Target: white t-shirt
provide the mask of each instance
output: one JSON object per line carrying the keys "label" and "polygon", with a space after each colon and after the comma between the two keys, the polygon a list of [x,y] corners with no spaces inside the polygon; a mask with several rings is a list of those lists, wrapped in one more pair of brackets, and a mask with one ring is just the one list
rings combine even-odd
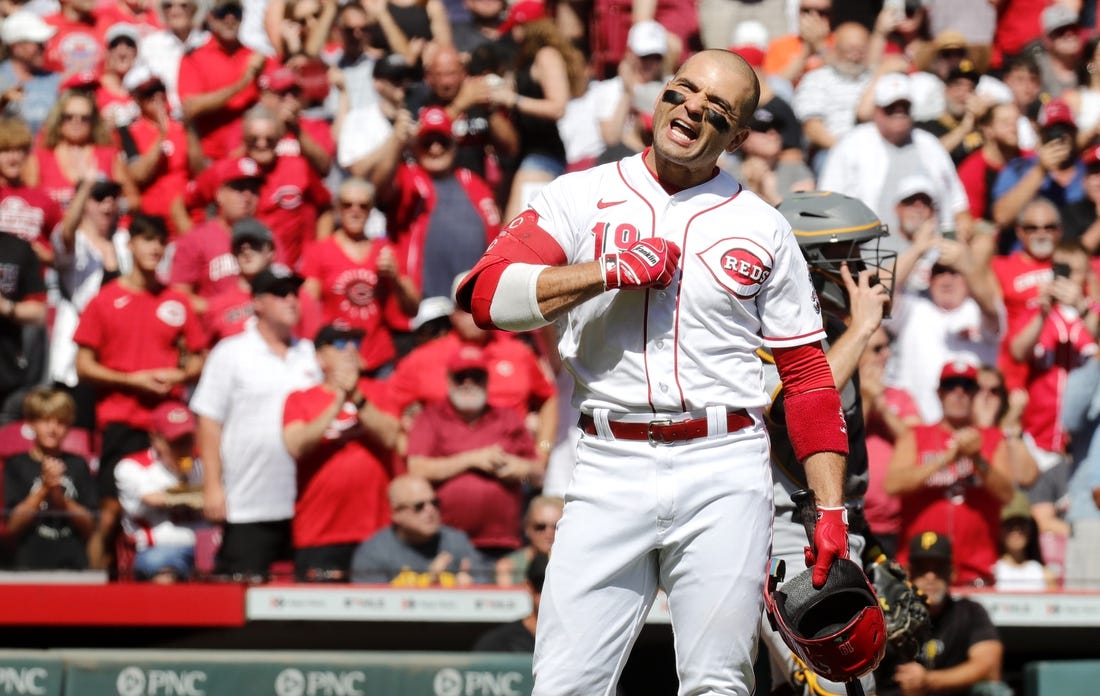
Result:
{"label": "white t-shirt", "polygon": [[253,320],[243,333],[221,340],[210,353],[190,405],[195,414],[222,423],[221,461],[228,520],[231,524],[289,519],[293,517],[296,494],[296,464],[284,447],[282,435],[282,417],[285,398],[290,392],[317,384],[322,378],[312,342],[304,340],[295,340],[284,358],[274,353],[260,335]]}
{"label": "white t-shirt", "polygon": [[393,129],[391,123],[385,116],[376,102],[350,111],[346,115],[337,138],[337,160],[340,167],[345,168],[379,148],[391,136]]}
{"label": "white t-shirt", "polygon": [[134,453],[120,460],[115,468],[115,477],[121,506],[124,512],[121,522],[124,532],[134,539],[137,550],[143,550],[152,546],[193,546],[195,542],[194,527],[206,525],[199,518],[193,523],[177,522],[172,510],[146,505],[141,499],[148,494],[172,489],[182,484],[199,485],[203,481],[200,463],[196,459],[189,472],[182,478],[169,470],[151,449]]}

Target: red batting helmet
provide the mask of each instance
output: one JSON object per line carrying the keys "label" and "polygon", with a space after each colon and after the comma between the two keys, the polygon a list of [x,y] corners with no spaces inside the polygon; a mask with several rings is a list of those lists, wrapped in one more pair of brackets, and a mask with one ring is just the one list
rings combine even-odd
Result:
{"label": "red batting helmet", "polygon": [[812,584],[812,568],[804,571],[776,589],[784,574],[783,561],[773,561],[771,573],[765,588],[765,604],[771,624],[794,654],[816,673],[832,681],[843,682],[853,680],[877,667],[884,656],[886,647],[885,619],[874,592],[866,576],[857,564],[847,559],[837,559],[831,567],[823,588],[815,589]]}

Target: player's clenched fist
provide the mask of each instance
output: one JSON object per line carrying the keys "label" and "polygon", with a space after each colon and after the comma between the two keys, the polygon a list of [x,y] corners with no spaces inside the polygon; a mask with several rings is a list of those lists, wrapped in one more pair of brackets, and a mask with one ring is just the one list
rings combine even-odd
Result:
{"label": "player's clenched fist", "polygon": [[681,255],[681,250],[675,243],[657,238],[640,240],[624,252],[603,255],[601,259],[601,270],[603,275],[605,289],[630,288],[667,287],[671,282]]}

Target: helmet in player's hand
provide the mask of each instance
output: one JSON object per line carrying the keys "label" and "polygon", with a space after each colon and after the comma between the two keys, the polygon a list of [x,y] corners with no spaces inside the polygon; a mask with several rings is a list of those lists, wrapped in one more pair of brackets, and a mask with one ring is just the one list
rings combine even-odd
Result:
{"label": "helmet in player's hand", "polygon": [[798,243],[810,268],[815,288],[822,299],[841,309],[848,309],[848,300],[840,273],[841,264],[846,263],[854,279],[861,270],[870,269],[875,273],[877,282],[884,284],[892,298],[893,288],[893,269],[897,253],[880,249],[880,241],[889,234],[887,227],[870,208],[858,199],[834,192],[815,191],[790,194],[777,208],[791,225]]}
{"label": "helmet in player's hand", "polygon": [[826,583],[819,589],[813,588],[811,567],[775,589],[783,577],[783,561],[773,561],[773,568],[765,588],[765,604],[770,622],[796,656],[818,675],[837,682],[853,680],[876,668],[884,657],[886,646],[886,629],[884,616],[873,589],[861,568],[849,559],[837,559],[832,563]]}

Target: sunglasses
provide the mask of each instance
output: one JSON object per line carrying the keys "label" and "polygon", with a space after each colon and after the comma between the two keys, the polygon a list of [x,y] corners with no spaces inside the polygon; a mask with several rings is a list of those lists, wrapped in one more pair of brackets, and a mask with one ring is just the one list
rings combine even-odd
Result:
{"label": "sunglasses", "polygon": [[352,209],[354,208],[364,210],[371,210],[373,206],[373,202],[369,201],[352,201],[340,200],[339,203],[340,207],[346,209]]}
{"label": "sunglasses", "polygon": [[279,285],[265,292],[268,294],[280,298],[297,297],[297,289],[294,285]]}
{"label": "sunglasses", "polygon": [[457,384],[461,384],[467,381],[472,381],[479,384],[483,384],[487,382],[488,377],[487,373],[481,370],[473,369],[456,372],[452,374],[453,381]]}
{"label": "sunglasses", "polygon": [[246,136],[244,139],[245,144],[250,147],[261,145],[270,146],[277,142],[277,138],[274,136],[268,136],[262,135],[260,136]]}
{"label": "sunglasses", "polygon": [[440,508],[440,502],[438,498],[432,498],[432,499],[406,504],[396,505],[395,511],[411,510],[415,513],[420,513],[429,505],[430,505],[437,510]]}
{"label": "sunglasses", "polygon": [[903,115],[909,116],[911,107],[910,103],[906,101],[899,101],[881,108],[887,116]]}
{"label": "sunglasses", "polygon": [[220,20],[224,20],[229,17],[234,17],[239,21],[243,18],[243,8],[241,5],[233,4],[229,4],[210,10],[210,15]]}
{"label": "sunglasses", "polygon": [[905,198],[900,201],[901,205],[914,205],[918,203],[922,203],[927,206],[932,206],[932,199],[925,194],[916,194]]}
{"label": "sunglasses", "polygon": [[1020,229],[1025,232],[1032,233],[1040,230],[1053,233],[1058,231],[1060,227],[1058,224],[1052,223],[1042,225],[1030,224],[1021,224]]}
{"label": "sunglasses", "polygon": [[336,338],[331,341],[330,345],[338,350],[343,350],[349,347],[353,347],[358,350],[361,344],[361,339],[353,338]]}
{"label": "sunglasses", "polygon": [[941,382],[939,387],[940,391],[947,393],[958,389],[962,389],[968,394],[976,394],[980,386],[974,381],[963,377],[956,377],[947,379]]}
{"label": "sunglasses", "polygon": [[69,122],[78,121],[84,123],[91,123],[94,117],[90,114],[77,114],[67,113],[62,115],[62,120],[65,122]]}
{"label": "sunglasses", "polygon": [[260,186],[259,181],[252,179],[241,179],[224,184],[226,187],[238,192],[249,192],[258,193]]}
{"label": "sunglasses", "polygon": [[418,139],[419,144],[425,149],[429,149],[434,145],[438,144],[445,148],[449,148],[453,146],[455,142],[453,138],[442,135],[430,135]]}

